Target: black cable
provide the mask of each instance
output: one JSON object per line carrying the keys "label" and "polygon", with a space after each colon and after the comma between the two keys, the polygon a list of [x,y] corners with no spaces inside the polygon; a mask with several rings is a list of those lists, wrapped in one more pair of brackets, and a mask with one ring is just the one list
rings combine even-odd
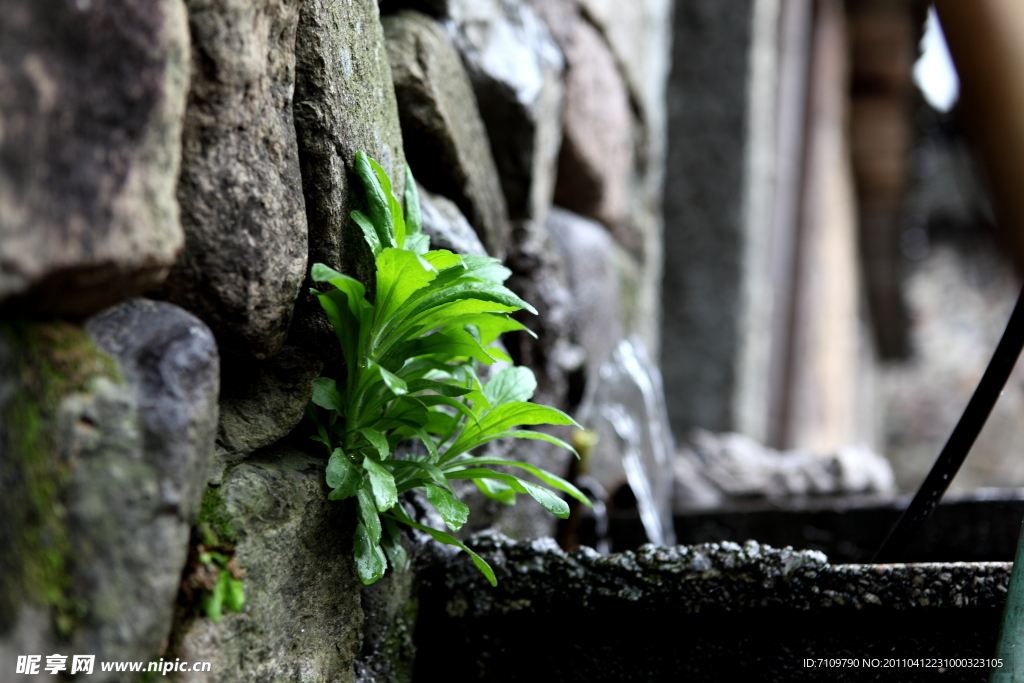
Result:
{"label": "black cable", "polygon": [[900,561],[921,528],[930,517],[961,466],[985,423],[1007,380],[1024,346],[1024,291],[1022,291],[1000,341],[982,378],[964,412],[930,471],[912,501],[875,555],[873,563],[888,563]]}

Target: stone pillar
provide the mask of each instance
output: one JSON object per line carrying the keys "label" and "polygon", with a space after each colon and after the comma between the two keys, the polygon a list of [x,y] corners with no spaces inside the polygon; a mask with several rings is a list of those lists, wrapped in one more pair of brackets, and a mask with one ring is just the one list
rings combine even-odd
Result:
{"label": "stone pillar", "polygon": [[728,4],[712,0],[681,0],[676,3],[673,33],[673,65],[668,88],[668,147],[665,183],[665,270],[663,282],[663,322],[661,355],[670,418],[677,437],[684,437],[694,425],[718,431],[735,430],[762,441],[767,436],[771,326],[773,302],[771,245],[775,195],[780,19],[781,0],[737,0]]}

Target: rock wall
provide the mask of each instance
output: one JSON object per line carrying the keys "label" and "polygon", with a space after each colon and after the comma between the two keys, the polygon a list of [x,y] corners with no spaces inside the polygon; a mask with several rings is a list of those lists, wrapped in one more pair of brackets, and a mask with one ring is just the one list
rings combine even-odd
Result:
{"label": "rock wall", "polygon": [[[319,261],[373,285],[373,260],[349,212],[366,209],[353,163],[359,149],[381,162],[401,198],[407,160],[422,189],[424,228],[436,246],[502,258],[514,273],[509,285],[540,311],[522,320],[537,336],[513,333],[504,340],[512,358],[536,371],[539,401],[572,410],[617,339],[636,332],[655,350],[660,268],[660,198],[669,2],[658,0],[622,7],[590,1],[447,0],[376,2],[372,0],[78,0],[72,3],[0,0],[0,350],[0,680],[14,674],[18,656],[42,655],[42,667],[24,680],[137,681],[138,672],[100,671],[102,661],[209,661],[211,673],[172,673],[178,681],[411,681],[420,568],[438,559],[439,549],[415,533],[405,537],[411,565],[366,589],[358,583],[352,558],[353,508],[327,500],[322,458],[301,423],[315,377],[341,371],[336,339],[309,288],[309,266]],[[468,495],[478,522],[522,539],[554,535],[554,519],[529,502],[499,509]],[[245,605],[214,620],[198,608],[222,578],[243,582]],[[532,441],[494,451],[565,471],[569,457]],[[51,653],[97,655],[93,674],[44,669]]]}

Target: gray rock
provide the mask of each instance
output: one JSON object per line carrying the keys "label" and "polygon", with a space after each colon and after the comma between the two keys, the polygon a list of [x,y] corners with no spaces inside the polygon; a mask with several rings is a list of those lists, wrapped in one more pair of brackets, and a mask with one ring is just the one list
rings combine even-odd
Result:
{"label": "gray rock", "polygon": [[[212,449],[217,410],[218,358],[212,334],[198,319],[169,304],[133,299],[90,320],[87,327],[96,347],[80,328],[59,324],[8,326],[0,336],[1,397],[0,442],[0,557],[0,660],[10,662],[17,654],[64,652],[96,655],[98,661],[146,660],[157,651],[168,634],[192,525],[202,496]],[[130,681],[136,675],[100,672],[97,666],[96,681]]]}
{"label": "gray rock", "polygon": [[712,484],[727,498],[740,499],[760,498],[779,499],[818,495],[841,495],[871,493],[890,497],[896,493],[895,480],[892,468],[884,457],[863,448],[848,446],[828,454],[800,450],[780,451],[765,447],[749,437],[735,433],[715,434],[695,428],[690,435],[690,453],[683,452],[679,457],[700,463],[699,475]]}
{"label": "gray rock", "polygon": [[475,91],[481,114],[487,128],[511,219],[530,218],[542,222],[551,202],[555,182],[557,155],[561,139],[562,77],[564,60],[545,25],[530,8],[518,0],[449,0],[449,11],[454,43],[461,53]]}
{"label": "gray rock", "polygon": [[166,275],[183,243],[175,194],[179,167],[181,129],[187,83],[188,29],[182,0],[154,0],[68,3],[56,0],[4,0],[0,13],[0,191],[0,301],[34,316],[41,313],[84,317],[109,305],[153,287]]}
{"label": "gray rock", "polygon": [[609,233],[599,224],[558,207],[553,207],[544,225],[551,234],[565,261],[568,285],[575,302],[575,313],[573,317],[573,338],[586,352],[587,380],[596,379],[597,370],[610,356],[617,343],[625,335],[623,321],[618,270],[615,257],[616,247]]}
{"label": "gray rock", "polygon": [[[671,66],[672,26],[674,7],[672,0],[648,0],[644,2],[622,3],[615,0],[579,0],[579,4],[588,20],[592,22],[607,42],[615,56],[617,64],[629,87],[632,98],[637,104],[644,124],[642,157],[646,157],[658,167],[661,163],[661,153],[656,149],[664,141],[665,89]],[[655,172],[660,177],[661,171],[659,167]],[[681,8],[679,12],[686,12],[689,8]]]}
{"label": "gray rock", "polygon": [[87,321],[86,330],[99,348],[116,359],[121,372],[134,391],[146,437],[146,457],[158,470],[161,477],[162,505],[178,514],[181,521],[190,524],[198,512],[209,470],[218,418],[217,403],[219,392],[219,361],[216,344],[209,329],[197,318],[173,305],[135,298],[105,311]]}
{"label": "gray rock", "polygon": [[310,683],[355,682],[354,663],[361,652],[363,617],[360,601],[360,585],[352,557],[352,533],[356,524],[351,504],[328,502],[322,461],[292,450],[281,450],[246,462],[229,471],[221,487],[211,490],[219,500],[218,513],[233,529],[238,538],[234,557],[245,574],[245,606],[241,613],[226,613],[219,624],[205,617],[180,613],[167,657],[212,662],[212,673],[182,675],[181,682],[239,683],[257,680],[300,680]]}
{"label": "gray rock", "polygon": [[445,249],[462,254],[487,255],[487,251],[469,223],[459,210],[455,203],[440,195],[432,194],[424,188],[419,188],[421,207],[422,231],[430,237],[432,249]]}
{"label": "gray rock", "polygon": [[[370,284],[375,267],[361,230],[350,219],[351,209],[367,210],[362,185],[354,170],[355,152],[363,151],[378,161],[389,174],[396,197],[403,197],[405,164],[397,106],[376,2],[372,0],[309,0],[302,5],[296,37],[296,74],[294,114],[309,233],[309,265],[321,262]],[[310,347],[328,356],[333,355],[321,349],[333,349],[336,345],[334,334],[314,297],[302,293],[297,301],[290,344]]]}
{"label": "gray rock", "polygon": [[572,25],[569,45],[564,49],[567,62],[565,107],[563,115],[563,138],[559,158],[555,201],[564,207],[602,222],[614,232],[619,242],[635,253],[642,249],[641,239],[629,221],[630,198],[635,164],[633,142],[635,124],[627,87],[603,38],[591,24],[578,17]]}
{"label": "gray rock", "polygon": [[301,421],[312,394],[312,381],[320,375],[323,364],[315,354],[295,347],[285,347],[276,356],[262,363],[227,363],[222,373],[222,387],[219,404],[220,414],[217,430],[217,454],[215,471],[232,464],[258,449],[271,445],[292,431]]}
{"label": "gray rock", "polygon": [[487,133],[476,106],[476,99],[459,56],[441,25],[426,15],[411,10],[383,19],[388,51],[409,162],[420,181],[433,192],[452,198],[472,225],[490,253],[504,259],[510,233],[510,227],[498,175],[487,139]]}
{"label": "gray rock", "polygon": [[182,140],[182,167],[178,190],[186,246],[162,289],[164,297],[198,315],[213,329],[224,355],[263,358],[274,355],[284,342],[290,324],[293,306],[306,272],[307,248],[306,219],[292,111],[295,70],[295,37],[300,0],[265,0],[255,3],[232,0],[187,0],[192,38],[192,78]]}
{"label": "gray rock", "polygon": [[567,374],[580,369],[582,362],[571,341],[575,317],[575,303],[566,283],[567,279],[564,260],[548,231],[528,220],[519,231],[516,247],[505,263],[514,273],[505,284],[538,310],[537,316],[520,310],[514,316],[536,334],[535,338],[519,331],[502,336],[515,363],[530,367],[537,375],[538,389],[535,398],[537,402],[558,407],[566,407],[568,384]]}

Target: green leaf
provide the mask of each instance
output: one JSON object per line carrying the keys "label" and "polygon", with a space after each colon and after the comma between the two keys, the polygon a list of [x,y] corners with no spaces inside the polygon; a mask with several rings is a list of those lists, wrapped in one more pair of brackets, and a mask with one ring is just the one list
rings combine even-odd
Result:
{"label": "green leaf", "polygon": [[394,395],[403,395],[409,393],[409,391],[405,381],[396,375],[387,370],[381,365],[374,363],[373,366],[375,366],[385,384],[391,391]]}
{"label": "green leaf", "polygon": [[460,548],[469,555],[476,566],[485,576],[493,587],[497,585],[497,581],[493,571],[489,564],[458,540],[446,533],[417,523],[412,520],[405,511],[399,507],[394,509],[401,512],[395,517],[400,521],[410,527],[426,532],[436,540],[442,543]]}
{"label": "green leaf", "polygon": [[471,278],[458,280],[449,287],[443,289],[424,298],[417,306],[416,313],[462,299],[474,299],[496,303],[511,307],[511,310],[524,309],[536,314],[537,310],[503,286],[491,282],[478,280]]}
{"label": "green leaf", "polygon": [[503,482],[485,479],[473,479],[474,482],[482,493],[487,497],[509,506],[516,505],[516,491],[511,487]]}
{"label": "green leaf", "polygon": [[[563,412],[551,407],[524,402],[514,401],[497,407],[482,417],[477,424],[468,425],[456,441],[446,452],[443,460],[447,462],[456,456],[489,441],[507,436],[504,432],[510,427],[518,425],[557,424],[569,424],[579,427],[578,423]],[[546,438],[538,436],[529,438]]]}
{"label": "green leaf", "polygon": [[428,501],[432,504],[441,516],[447,526],[453,531],[459,531],[468,518],[469,510],[468,506],[456,500],[450,491],[435,484],[430,483],[426,484],[426,493]]}
{"label": "green leaf", "polygon": [[341,448],[336,448],[331,455],[325,471],[327,484],[332,490],[328,497],[331,500],[344,500],[354,495],[363,482],[358,469],[344,453]]}
{"label": "green leaf", "polygon": [[478,418],[471,409],[462,402],[455,399],[440,395],[429,395],[425,396],[420,396],[419,399],[423,404],[428,406],[445,405],[452,407],[472,421],[476,422]]}
{"label": "green leaf", "polygon": [[408,556],[401,542],[401,537],[400,532],[395,521],[389,518],[384,519],[384,528],[385,532],[381,544],[393,568],[397,571],[404,571],[408,565]]}
{"label": "green leaf", "polygon": [[510,318],[506,313],[485,313],[471,314],[449,318],[444,327],[472,325],[476,328],[482,345],[487,346],[497,340],[501,334],[513,331],[522,331],[535,338],[536,334],[517,320]]}
{"label": "green leaf", "polygon": [[428,390],[433,391],[441,395],[451,397],[456,397],[463,396],[471,392],[471,390],[458,385],[445,382],[441,382],[428,379],[418,379],[409,382],[407,387],[410,394]]}
{"label": "green leaf", "polygon": [[381,512],[388,510],[397,503],[397,491],[393,475],[382,465],[370,456],[365,456],[363,465],[368,474],[377,510]]}
{"label": "green leaf", "polygon": [[498,372],[484,387],[483,391],[492,407],[496,408],[508,403],[529,401],[538,386],[533,372],[528,367],[509,367]]}
{"label": "green leaf", "polygon": [[357,301],[362,301],[365,297],[365,288],[359,280],[343,274],[321,263],[315,263],[311,269],[311,280],[318,282],[325,282],[332,285]]}
{"label": "green leaf", "polygon": [[359,226],[374,256],[378,256],[383,250],[385,245],[381,243],[379,235],[370,218],[357,210],[350,211],[350,216],[355,223]]}
{"label": "green leaf", "polygon": [[[318,301],[325,312],[332,326],[339,341],[346,364],[353,366],[358,365],[357,352],[361,326],[357,314],[352,312],[351,307],[352,302],[345,292],[338,290],[333,290],[329,292],[317,294]],[[365,301],[361,305],[368,305]]]}
{"label": "green leaf", "polygon": [[427,424],[429,417],[427,407],[422,403],[421,398],[415,398],[407,395],[399,397],[390,404],[387,411],[376,426],[380,429],[393,429],[395,424],[421,428]]}
{"label": "green leaf", "polygon": [[429,251],[430,244],[430,240],[428,235],[421,233],[417,233],[419,234],[407,235],[405,241],[405,249],[419,255],[422,255]]}
{"label": "green leaf", "polygon": [[406,300],[417,290],[425,286],[436,277],[436,272],[427,269],[419,256],[409,251],[388,248],[384,250],[377,259],[376,283],[377,289],[374,316],[375,327],[380,328],[391,319]]}
{"label": "green leaf", "polygon": [[493,364],[494,360],[474,337],[463,330],[451,329],[432,333],[424,337],[417,338],[398,345],[389,353],[389,357],[394,356],[413,358],[425,355],[442,355],[452,357],[470,357],[488,365]]}
{"label": "green leaf", "polygon": [[354,540],[354,553],[357,569],[361,582],[365,585],[369,585],[380,579],[384,574],[387,564],[384,554],[379,545],[379,530],[375,541],[371,532],[363,523],[359,523],[356,528]]}
{"label": "green leaf", "polygon": [[497,472],[484,468],[471,468],[445,473],[449,479],[493,479],[502,481],[518,492],[529,494],[551,513],[561,518],[568,518],[569,510],[567,503],[550,491],[540,486],[522,480],[515,476]]}
{"label": "green leaf", "polygon": [[[426,476],[417,478],[421,481],[432,481],[451,490],[451,487],[446,475],[439,467],[431,463],[413,460],[394,461],[396,469],[415,469],[423,472]],[[404,491],[409,488],[415,488],[418,484],[411,486],[405,485]]]}
{"label": "green leaf", "polygon": [[374,502],[370,481],[364,480],[363,484],[357,491],[357,497],[359,513],[359,518],[367,530],[373,543],[376,544],[380,542],[381,534],[381,526],[377,508]]}
{"label": "green leaf", "polygon": [[420,201],[418,193],[418,189],[410,168],[406,164],[405,173],[405,187],[404,191],[405,207],[405,219],[408,236],[415,235],[421,233],[421,227],[422,223]]}
{"label": "green leaf", "polygon": [[453,275],[459,276],[466,272],[462,257],[448,250],[432,250],[423,255],[423,259],[430,263],[436,270],[440,271],[459,266],[458,270],[452,272]]}
{"label": "green leaf", "polygon": [[357,433],[361,434],[377,451],[382,461],[388,459],[391,453],[391,449],[387,439],[381,432],[371,428],[360,428]]}
{"label": "green leaf", "polygon": [[512,271],[502,265],[498,259],[489,256],[471,255],[463,255],[463,262],[472,276],[490,281],[499,284],[501,284],[511,276]]}
{"label": "green leaf", "polygon": [[[369,210],[369,216],[381,244],[385,248],[395,246],[394,237],[394,229],[389,201],[390,187],[386,174],[382,172],[380,177],[374,168],[380,169],[378,164],[370,159],[364,152],[358,151],[355,158],[355,169],[363,183]],[[381,181],[381,175],[387,185],[387,191]]]}
{"label": "green leaf", "polygon": [[456,461],[447,465],[444,469],[448,470],[453,468],[480,465],[495,465],[515,467],[526,471],[535,476],[554,488],[565,492],[587,506],[591,506],[589,499],[574,485],[562,478],[547,471],[528,463],[516,461],[509,461],[498,458],[476,457]]}
{"label": "green leaf", "polygon": [[217,580],[211,593],[202,599],[200,603],[200,607],[207,617],[216,623],[220,623],[222,616],[222,607],[227,596],[228,586],[227,582],[230,577],[230,573],[223,569],[220,569]]}
{"label": "green leaf", "polygon": [[228,610],[235,612],[241,612],[244,606],[245,601],[244,590],[244,581],[232,578],[229,571],[224,570],[224,573],[228,576],[224,603]]}
{"label": "green leaf", "polygon": [[419,428],[412,430],[422,442],[427,449],[430,455],[430,459],[432,463],[436,463],[440,458],[436,443],[425,430],[421,428]]}
{"label": "green leaf", "polygon": [[344,405],[340,394],[337,389],[335,380],[327,377],[319,377],[313,381],[312,402],[316,405],[329,410],[333,410],[339,413],[343,413],[344,409]]}

